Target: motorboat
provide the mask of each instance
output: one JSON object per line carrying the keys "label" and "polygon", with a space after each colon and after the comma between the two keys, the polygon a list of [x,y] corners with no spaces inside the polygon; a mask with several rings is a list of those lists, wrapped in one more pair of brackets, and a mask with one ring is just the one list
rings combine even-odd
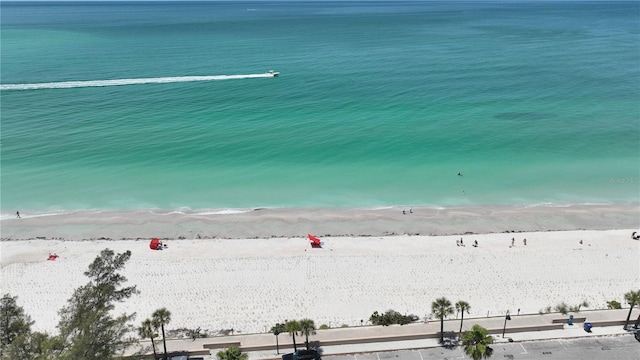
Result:
{"label": "motorboat", "polygon": [[275,70],[269,70],[267,73],[267,75],[274,77],[276,77],[281,73],[277,72],[273,71]]}

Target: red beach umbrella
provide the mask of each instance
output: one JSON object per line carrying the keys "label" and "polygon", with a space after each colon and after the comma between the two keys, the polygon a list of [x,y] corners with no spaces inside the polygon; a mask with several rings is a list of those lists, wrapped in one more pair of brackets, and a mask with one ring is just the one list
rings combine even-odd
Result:
{"label": "red beach umbrella", "polygon": [[308,234],[308,237],[310,241],[312,248],[321,248],[322,242],[321,244],[321,240],[310,234]]}

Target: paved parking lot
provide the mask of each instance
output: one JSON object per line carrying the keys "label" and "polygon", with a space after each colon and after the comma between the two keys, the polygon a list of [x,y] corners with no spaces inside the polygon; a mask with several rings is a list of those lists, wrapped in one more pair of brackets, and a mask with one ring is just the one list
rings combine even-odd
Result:
{"label": "paved parking lot", "polygon": [[[622,336],[575,339],[564,339],[494,344],[494,352],[491,358],[513,360],[521,359],[526,360],[542,359],[547,360],[640,360],[640,343],[631,334]],[[452,360],[471,359],[465,355],[461,346],[451,349],[437,348],[418,350],[409,350],[338,356],[323,356],[323,360],[429,360],[433,359],[446,360]]]}

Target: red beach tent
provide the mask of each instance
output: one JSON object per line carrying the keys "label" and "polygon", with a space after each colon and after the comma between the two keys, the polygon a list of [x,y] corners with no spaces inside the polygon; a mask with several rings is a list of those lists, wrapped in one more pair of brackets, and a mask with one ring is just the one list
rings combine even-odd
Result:
{"label": "red beach tent", "polygon": [[160,241],[158,238],[153,238],[150,243],[150,249],[154,250],[158,250],[158,248]]}

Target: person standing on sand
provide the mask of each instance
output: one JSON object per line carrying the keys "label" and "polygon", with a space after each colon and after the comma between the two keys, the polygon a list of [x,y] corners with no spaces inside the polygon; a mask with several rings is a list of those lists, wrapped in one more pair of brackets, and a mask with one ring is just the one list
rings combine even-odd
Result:
{"label": "person standing on sand", "polygon": [[527,245],[527,241],[525,237],[523,240],[523,245],[527,246],[525,245]]}
{"label": "person standing on sand", "polygon": [[21,217],[19,211],[17,211],[16,214],[16,218],[20,219]]}
{"label": "person standing on sand", "polygon": [[511,246],[515,246],[515,238],[512,238],[512,242]]}

